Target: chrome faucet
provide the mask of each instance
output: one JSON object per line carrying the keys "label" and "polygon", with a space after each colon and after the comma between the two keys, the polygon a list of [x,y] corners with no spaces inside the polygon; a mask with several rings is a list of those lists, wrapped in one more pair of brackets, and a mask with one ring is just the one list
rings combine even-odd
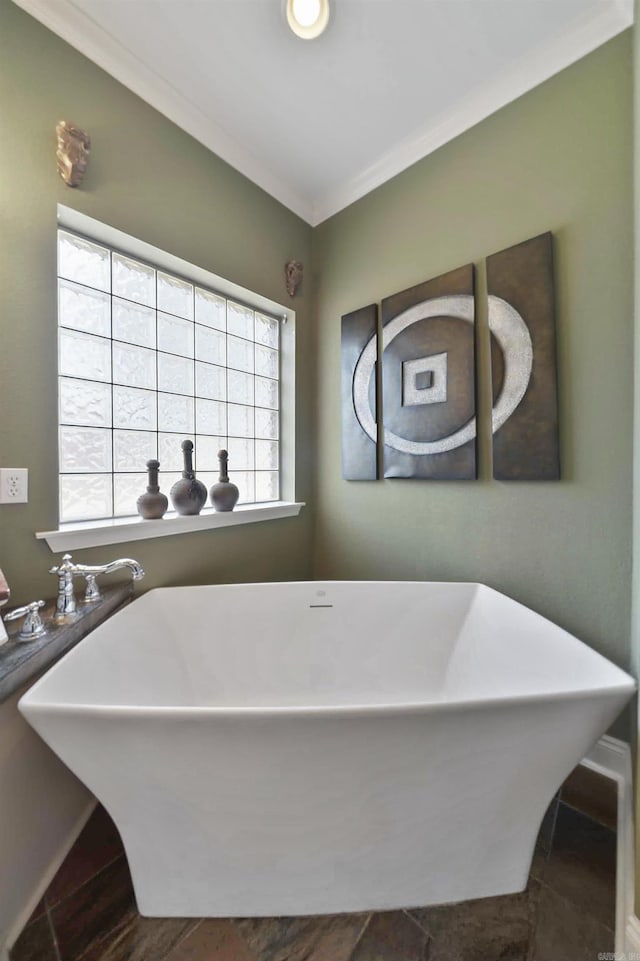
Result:
{"label": "chrome faucet", "polygon": [[[15,620],[21,617],[25,618],[21,631],[12,639],[20,641],[28,641],[36,639],[46,633],[46,629],[39,612],[46,605],[42,599],[14,609],[4,616],[0,616],[0,645],[9,640],[4,623]],[[7,604],[11,593],[3,572],[0,569],[0,608]]]}
{"label": "chrome faucet", "polygon": [[56,607],[56,618],[61,618],[76,613],[76,601],[73,586],[73,578],[77,576],[85,576],[87,584],[84,599],[88,602],[99,600],[101,596],[96,580],[98,575],[107,574],[120,569],[127,568],[131,570],[133,580],[141,579],[146,574],[140,564],[134,560],[127,558],[118,559],[104,565],[73,564],[71,554],[64,554],[61,564],[50,569],[50,573],[55,574],[58,578],[58,593]]}
{"label": "chrome faucet", "polygon": [[15,637],[16,641],[30,641],[38,638],[48,632],[40,615],[40,611],[45,605],[44,600],[38,600],[13,610],[4,617],[5,621],[9,621],[24,617],[24,621],[21,629]]}
{"label": "chrome faucet", "polygon": [[94,601],[100,599],[101,595],[96,579],[99,574],[108,574],[120,569],[127,568],[131,571],[133,580],[139,580],[145,576],[145,572],[138,562],[129,558],[121,558],[107,564],[94,566],[84,565],[77,565],[78,572],[86,577],[86,582],[85,601]]}
{"label": "chrome faucet", "polygon": [[50,569],[49,573],[58,575],[58,592],[56,606],[56,617],[60,618],[64,616],[76,613],[76,604],[73,586],[73,577],[77,574],[76,565],[71,563],[71,554],[64,554],[63,563]]}

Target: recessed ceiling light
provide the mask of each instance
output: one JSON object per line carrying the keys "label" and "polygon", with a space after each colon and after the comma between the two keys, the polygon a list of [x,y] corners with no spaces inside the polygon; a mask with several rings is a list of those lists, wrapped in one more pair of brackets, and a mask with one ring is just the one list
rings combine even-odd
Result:
{"label": "recessed ceiling light", "polygon": [[299,37],[305,39],[313,39],[319,36],[326,28],[329,18],[329,0],[286,0],[286,14],[288,23],[292,31]]}

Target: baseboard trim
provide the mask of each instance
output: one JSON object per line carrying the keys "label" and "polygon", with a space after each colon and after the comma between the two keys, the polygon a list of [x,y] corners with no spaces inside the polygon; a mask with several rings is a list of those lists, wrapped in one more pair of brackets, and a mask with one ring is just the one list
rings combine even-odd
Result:
{"label": "baseboard trim", "polygon": [[627,920],[626,933],[626,957],[631,961],[632,958],[640,958],[640,921],[637,916],[633,915]]}
{"label": "baseboard trim", "polygon": [[0,961],[9,961],[9,952],[20,935],[36,907],[46,891],[97,805],[97,800],[93,797],[87,804],[53,857],[43,872],[40,880],[27,902],[14,921],[9,930],[4,946],[0,947]]}
{"label": "baseboard trim", "polygon": [[635,873],[634,850],[633,791],[630,747],[628,743],[604,734],[581,763],[585,766],[618,782],[617,824],[615,954],[621,958],[628,958],[635,952],[640,960],[640,923],[634,913],[634,895]]}

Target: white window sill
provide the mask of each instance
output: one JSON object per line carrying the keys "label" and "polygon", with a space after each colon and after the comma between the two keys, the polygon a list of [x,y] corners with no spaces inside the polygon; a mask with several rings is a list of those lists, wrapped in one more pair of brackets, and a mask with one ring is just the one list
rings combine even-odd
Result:
{"label": "white window sill", "polygon": [[197,516],[181,516],[171,511],[161,520],[144,520],[138,517],[117,518],[106,520],[68,523],[53,531],[36,532],[36,538],[46,540],[52,552],[56,552],[143,540],[196,531],[201,531],[272,520],[299,515],[304,502],[278,502],[241,505],[231,512],[216,512],[211,508],[206,508]]}

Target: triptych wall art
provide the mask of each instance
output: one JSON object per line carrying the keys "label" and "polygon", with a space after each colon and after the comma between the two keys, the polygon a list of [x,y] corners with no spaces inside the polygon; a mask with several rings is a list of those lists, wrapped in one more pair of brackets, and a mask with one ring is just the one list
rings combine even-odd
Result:
{"label": "triptych wall art", "polygon": [[[348,480],[373,480],[378,478],[380,459],[384,478],[476,479],[476,297],[474,287],[474,267],[470,264],[384,299],[381,306],[381,330],[379,334],[377,305],[371,304],[342,317],[342,431],[343,477]],[[551,232],[487,257],[487,313],[491,347],[493,474],[498,480],[552,480],[560,477],[558,434],[552,246]]]}

